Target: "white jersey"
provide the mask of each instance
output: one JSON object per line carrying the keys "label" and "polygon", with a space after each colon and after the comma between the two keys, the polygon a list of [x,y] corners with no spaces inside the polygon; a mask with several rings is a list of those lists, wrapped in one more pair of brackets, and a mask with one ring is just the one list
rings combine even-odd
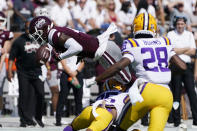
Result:
{"label": "white jersey", "polygon": [[119,116],[124,106],[129,100],[129,98],[128,93],[120,93],[120,94],[113,96],[112,96],[103,100],[105,101],[105,106],[108,107],[115,107],[117,112],[117,116],[116,119],[120,117]]}
{"label": "white jersey", "polygon": [[172,48],[170,40],[166,37],[162,37],[158,38],[132,39],[130,38],[124,41],[122,48],[123,57],[127,57],[132,61],[130,62],[135,62],[136,66],[136,74],[138,78],[142,78],[150,82],[157,84],[167,84],[170,82],[171,78],[171,72],[169,68],[169,61],[174,54],[175,56],[175,53]]}

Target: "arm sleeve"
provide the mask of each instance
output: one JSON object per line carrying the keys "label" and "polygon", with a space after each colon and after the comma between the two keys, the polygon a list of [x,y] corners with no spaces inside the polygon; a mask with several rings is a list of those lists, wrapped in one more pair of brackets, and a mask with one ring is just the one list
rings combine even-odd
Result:
{"label": "arm sleeve", "polygon": [[69,49],[63,53],[60,54],[60,58],[63,59],[70,57],[74,55],[76,55],[82,51],[83,49],[83,48],[77,41],[72,38],[70,38],[65,42],[64,47],[67,49]]}
{"label": "arm sleeve", "polygon": [[9,40],[13,39],[14,35],[13,32],[9,32],[7,38],[7,40]]}

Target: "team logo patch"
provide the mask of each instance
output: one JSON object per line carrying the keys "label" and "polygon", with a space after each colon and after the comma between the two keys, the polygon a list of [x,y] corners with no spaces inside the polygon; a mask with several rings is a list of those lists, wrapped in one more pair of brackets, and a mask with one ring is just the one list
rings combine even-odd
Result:
{"label": "team logo patch", "polygon": [[45,19],[41,18],[39,19],[37,20],[39,21],[36,21],[35,25],[37,28],[41,28],[46,22]]}

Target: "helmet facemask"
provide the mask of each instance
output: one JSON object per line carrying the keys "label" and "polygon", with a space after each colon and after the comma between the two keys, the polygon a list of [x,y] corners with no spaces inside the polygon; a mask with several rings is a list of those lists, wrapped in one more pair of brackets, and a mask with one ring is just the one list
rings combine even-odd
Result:
{"label": "helmet facemask", "polygon": [[6,18],[5,18],[1,16],[0,17],[0,29],[5,29],[6,25]]}
{"label": "helmet facemask", "polygon": [[40,29],[39,31],[36,26],[35,28],[34,26],[35,32],[32,34],[30,34],[30,38],[32,39],[41,45],[46,44],[47,43],[48,35],[47,35],[49,31],[53,26],[53,24],[45,26],[44,25],[43,30]]}

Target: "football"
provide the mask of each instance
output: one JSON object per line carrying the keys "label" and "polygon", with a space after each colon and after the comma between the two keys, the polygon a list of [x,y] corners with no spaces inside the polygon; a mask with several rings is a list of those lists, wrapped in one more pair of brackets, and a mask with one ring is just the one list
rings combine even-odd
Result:
{"label": "football", "polygon": [[43,45],[41,45],[36,52],[36,62],[39,64],[44,64],[49,60],[50,54],[50,50],[47,44]]}

